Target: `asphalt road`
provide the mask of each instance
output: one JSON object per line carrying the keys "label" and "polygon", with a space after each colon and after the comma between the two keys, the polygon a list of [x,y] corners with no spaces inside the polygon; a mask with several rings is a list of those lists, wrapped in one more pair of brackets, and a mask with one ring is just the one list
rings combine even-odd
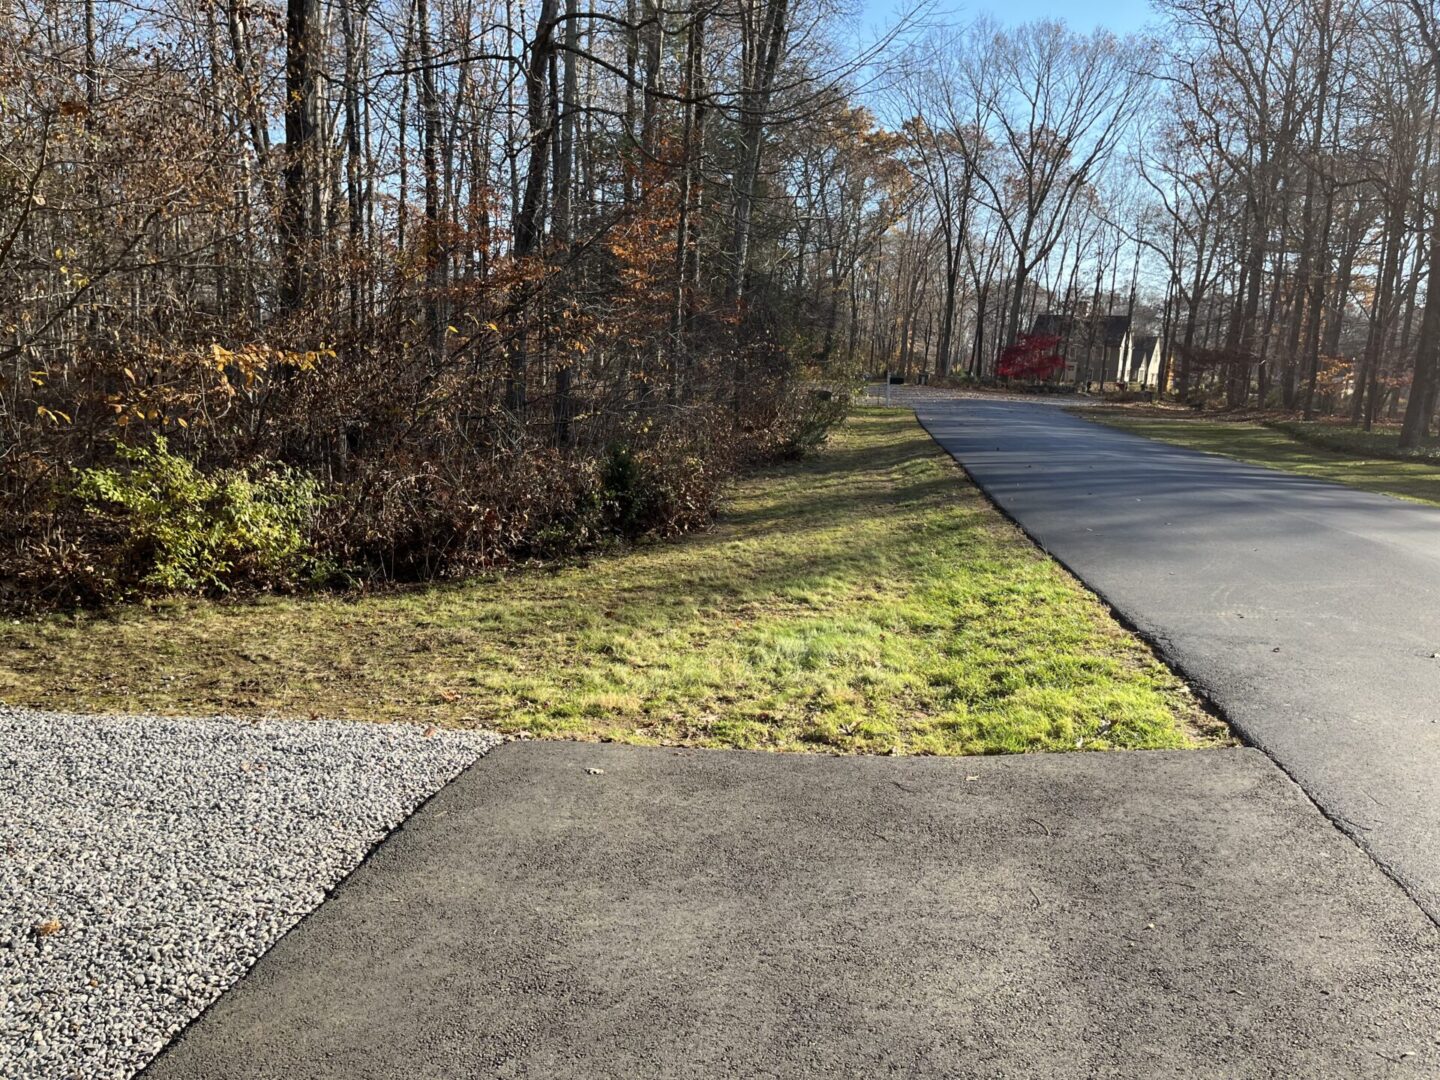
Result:
{"label": "asphalt road", "polygon": [[1440,1073],[1440,932],[1369,858],[1334,829],[1266,757],[1254,749],[942,759],[854,758],[527,742],[501,747],[437,795],[150,1067],[144,1080],[451,1080],[462,1077],[526,1077],[550,1080],[807,1080],[812,1077],[1423,1077]]}
{"label": "asphalt road", "polygon": [[955,399],[916,404],[920,420],[1009,515],[1150,639],[1170,661],[1219,705],[1248,742],[1267,752],[1333,820],[1367,850],[1434,919],[1440,920],[1440,510],[1163,444],[1086,422],[1051,404]]}

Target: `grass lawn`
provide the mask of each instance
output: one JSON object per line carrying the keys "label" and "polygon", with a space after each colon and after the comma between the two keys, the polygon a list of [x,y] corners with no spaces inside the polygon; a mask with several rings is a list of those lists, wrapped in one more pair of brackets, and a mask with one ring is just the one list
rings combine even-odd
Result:
{"label": "grass lawn", "polygon": [[852,417],[813,458],[737,482],[715,529],[675,543],[650,545],[572,565],[450,585],[348,597],[269,598],[226,602],[186,600],[0,625],[0,701],[89,710],[308,714],[491,727],[541,736],[724,747],[947,754],[1076,749],[1188,747],[1229,739],[1179,681],[1095,599],[997,513],[905,410],[865,410]]}
{"label": "grass lawn", "polygon": [[1377,422],[1369,433],[1363,427],[1331,421],[1276,420],[1269,423],[1276,429],[1317,446],[1353,456],[1387,458],[1402,461],[1440,463],[1440,443],[1432,436],[1419,448],[1403,451],[1399,448],[1400,424],[1392,422]]}
{"label": "grass lawn", "polygon": [[[1084,410],[1080,413],[1091,420],[1154,439],[1390,495],[1440,505],[1440,464],[1425,460],[1401,461],[1365,453],[1372,444],[1384,451],[1384,441],[1396,442],[1397,436],[1378,432],[1354,441],[1354,453],[1330,448],[1361,434],[1327,425],[1289,425],[1299,434],[1258,423],[1126,416],[1122,411]],[[1321,439],[1332,445],[1320,446],[1315,440]]]}

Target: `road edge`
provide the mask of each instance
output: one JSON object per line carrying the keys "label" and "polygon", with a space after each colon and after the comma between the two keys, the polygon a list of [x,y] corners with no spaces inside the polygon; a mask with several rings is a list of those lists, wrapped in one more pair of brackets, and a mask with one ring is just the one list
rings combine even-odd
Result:
{"label": "road edge", "polygon": [[[1440,903],[1433,907],[1422,900],[1413,884],[1389,862],[1377,856],[1364,839],[1360,829],[1341,815],[1322,804],[1254,732],[1232,718],[1205,683],[1191,674],[1175,653],[1166,636],[1138,621],[1120,608],[1101,590],[1093,586],[1062,557],[1056,553],[999,502],[995,494],[966,467],[963,461],[937,437],[915,406],[907,405],[918,423],[936,446],[950,458],[992,507],[1103,605],[1117,622],[1143,641],[1156,657],[1191,688],[1206,709],[1225,723],[1244,746],[1260,751],[1289,779],[1320,814],[1360,849],[1435,926],[1440,930]],[[1106,428],[1141,441],[1155,441],[1120,429]],[[1079,417],[1082,422],[1094,423]]]}

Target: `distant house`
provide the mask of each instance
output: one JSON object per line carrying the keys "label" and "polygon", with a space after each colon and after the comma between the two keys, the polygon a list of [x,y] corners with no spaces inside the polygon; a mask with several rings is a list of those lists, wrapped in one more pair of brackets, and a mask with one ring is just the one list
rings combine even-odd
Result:
{"label": "distant house", "polygon": [[1128,372],[1124,381],[1130,386],[1138,388],[1155,386],[1158,376],[1159,358],[1158,339],[1155,335],[1141,335],[1134,338]]}
{"label": "distant house", "polygon": [[1066,366],[1060,378],[1067,382],[1104,384],[1134,381],[1131,373],[1134,352],[1130,316],[1121,314],[1108,314],[1091,317],[1081,315],[1069,316],[1049,312],[1036,315],[1031,334],[1060,338],[1058,348],[1066,360]]}

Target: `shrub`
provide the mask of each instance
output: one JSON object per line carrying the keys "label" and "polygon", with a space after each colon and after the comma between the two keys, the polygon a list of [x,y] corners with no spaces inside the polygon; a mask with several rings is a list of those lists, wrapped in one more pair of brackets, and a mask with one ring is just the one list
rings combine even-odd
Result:
{"label": "shrub", "polygon": [[[74,438],[50,452],[13,459],[0,478],[0,608],[29,610],[105,603],[130,596],[167,592],[211,592],[452,579],[504,566],[571,556],[617,540],[637,541],[673,537],[711,522],[725,480],[739,471],[791,458],[817,446],[844,415],[850,397],[842,380],[825,389],[757,368],[732,381],[709,386],[705,400],[678,407],[654,393],[604,406],[589,400],[577,404],[564,442],[551,430],[515,425],[503,440],[484,433],[460,439],[453,429],[416,432],[402,416],[317,424],[303,437],[278,438],[263,424],[249,443],[190,428],[127,446]],[[283,396],[303,387],[314,373],[277,385],[276,410],[291,408]],[[286,460],[285,466],[244,464],[263,456]]]}
{"label": "shrub", "polygon": [[71,494],[92,518],[112,519],[123,538],[115,555],[114,580],[123,588],[126,582],[155,590],[226,591],[241,582],[268,586],[287,585],[316,569],[307,540],[310,524],[321,501],[316,479],[281,467],[260,470],[230,468],[204,473],[193,462],[171,451],[164,437],[156,436],[150,445],[117,448],[120,466],[77,469]]}
{"label": "shrub", "polygon": [[811,390],[803,404],[794,410],[794,418],[791,424],[792,430],[782,457],[798,457],[818,449],[824,442],[833,428],[845,418],[849,408],[849,394],[830,390]]}
{"label": "shrub", "polygon": [[624,446],[611,449],[602,469],[602,504],[609,529],[631,540],[647,536],[673,536],[705,524],[712,518],[718,494],[718,476],[702,457],[678,447],[635,452]]}
{"label": "shrub", "polygon": [[1106,391],[1103,397],[1107,403],[1121,404],[1151,401],[1155,396],[1152,390],[1140,388],[1131,388],[1127,387]]}
{"label": "shrub", "polygon": [[530,448],[511,451],[481,462],[439,454],[428,459],[394,458],[364,463],[328,500],[317,527],[318,544],[351,574],[375,581],[418,581],[461,576],[525,560],[570,554],[593,545],[603,531],[596,463],[548,449]]}
{"label": "shrub", "polygon": [[648,513],[648,505],[651,494],[646,488],[642,467],[636,456],[627,446],[617,446],[611,450],[602,469],[603,497],[607,514],[615,529],[624,535],[634,537],[643,531],[642,524]]}

